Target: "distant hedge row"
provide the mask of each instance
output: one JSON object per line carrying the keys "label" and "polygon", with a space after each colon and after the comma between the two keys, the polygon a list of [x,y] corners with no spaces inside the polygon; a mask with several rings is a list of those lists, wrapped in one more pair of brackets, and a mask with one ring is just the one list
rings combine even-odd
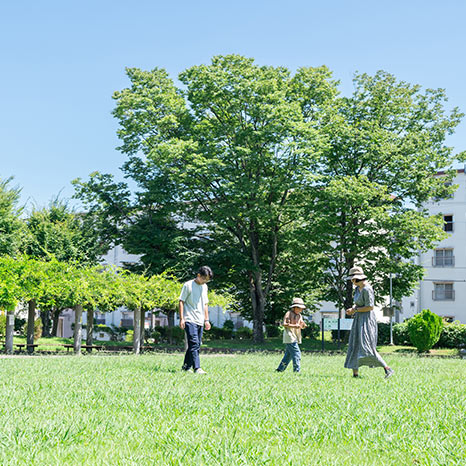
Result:
{"label": "distant hedge row", "polygon": [[[441,332],[439,341],[434,346],[434,348],[453,348],[466,347],[466,325],[462,324],[458,321],[451,323],[445,323]],[[411,345],[411,343],[408,331],[408,322],[406,322],[393,324],[393,340],[395,345]],[[389,323],[378,323],[378,345],[389,344]]]}

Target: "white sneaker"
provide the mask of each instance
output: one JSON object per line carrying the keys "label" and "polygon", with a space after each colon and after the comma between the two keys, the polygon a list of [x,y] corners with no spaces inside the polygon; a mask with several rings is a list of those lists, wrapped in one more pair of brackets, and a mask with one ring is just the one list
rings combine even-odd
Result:
{"label": "white sneaker", "polygon": [[194,371],[197,374],[207,374],[207,372],[206,372],[201,368],[199,368]]}

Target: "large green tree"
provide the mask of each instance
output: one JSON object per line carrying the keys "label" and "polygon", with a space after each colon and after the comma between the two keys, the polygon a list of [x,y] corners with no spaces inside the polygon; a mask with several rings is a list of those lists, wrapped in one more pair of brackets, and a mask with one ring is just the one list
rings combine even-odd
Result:
{"label": "large green tree", "polygon": [[254,325],[254,339],[261,342],[265,310],[271,291],[277,263],[281,253],[280,242],[283,229],[296,220],[294,215],[295,193],[313,170],[316,157],[324,142],[320,135],[317,122],[324,106],[333,99],[336,91],[327,68],[302,68],[294,74],[282,67],[258,66],[250,59],[234,55],[214,57],[211,65],[194,66],[178,76],[186,90],[178,89],[164,70],[158,69],[148,72],[135,69],[128,70],[131,87],[115,94],[117,105],[114,113],[121,125],[119,135],[123,142],[121,150],[129,156],[124,168],[137,180],[140,173],[150,173],[153,179],[164,179],[175,203],[178,222],[189,221],[198,225],[197,236],[205,241],[203,248],[206,256],[214,249],[230,252],[228,281],[233,280],[239,288],[246,287]]}
{"label": "large green tree", "polygon": [[353,96],[336,98],[323,117],[322,130],[327,137],[327,147],[321,153],[314,183],[303,196],[305,222],[301,231],[302,245],[311,237],[307,250],[301,250],[301,256],[313,255],[314,270],[320,270],[319,276],[326,284],[322,297],[335,303],[342,309],[351,305],[352,286],[345,278],[353,264],[361,265],[374,283],[379,299],[388,294],[388,273],[398,274],[394,291],[396,300],[409,294],[423,274],[423,268],[410,260],[420,252],[433,248],[436,242],[445,237],[441,216],[430,216],[424,205],[430,199],[448,197],[457,187],[450,184],[456,171],[451,169],[455,161],[464,158],[464,154],[454,154],[453,149],[446,145],[446,137],[451,134],[463,115],[455,108],[448,113],[445,108],[446,96],[443,90],[423,90],[418,86],[399,81],[392,75],[382,71],[373,76],[363,74],[355,76]]}

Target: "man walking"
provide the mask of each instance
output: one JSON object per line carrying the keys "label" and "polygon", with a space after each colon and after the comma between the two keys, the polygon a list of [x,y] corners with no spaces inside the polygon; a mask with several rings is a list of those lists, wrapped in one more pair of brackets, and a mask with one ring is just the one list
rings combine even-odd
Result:
{"label": "man walking", "polygon": [[210,330],[211,326],[209,321],[208,306],[208,290],[207,283],[212,279],[213,275],[212,270],[207,266],[203,266],[198,271],[196,278],[185,283],[182,288],[179,301],[180,327],[185,330],[188,346],[185,356],[182,368],[185,371],[189,371],[194,370],[195,373],[202,374],[206,373],[200,366],[199,352],[202,340],[203,329]]}

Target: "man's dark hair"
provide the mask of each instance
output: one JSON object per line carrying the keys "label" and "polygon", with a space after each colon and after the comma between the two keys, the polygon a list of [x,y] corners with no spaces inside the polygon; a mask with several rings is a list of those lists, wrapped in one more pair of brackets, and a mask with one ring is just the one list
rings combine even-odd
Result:
{"label": "man's dark hair", "polygon": [[206,266],[203,266],[199,268],[198,273],[200,276],[207,277],[210,279],[214,278],[213,277],[213,273],[210,267]]}

